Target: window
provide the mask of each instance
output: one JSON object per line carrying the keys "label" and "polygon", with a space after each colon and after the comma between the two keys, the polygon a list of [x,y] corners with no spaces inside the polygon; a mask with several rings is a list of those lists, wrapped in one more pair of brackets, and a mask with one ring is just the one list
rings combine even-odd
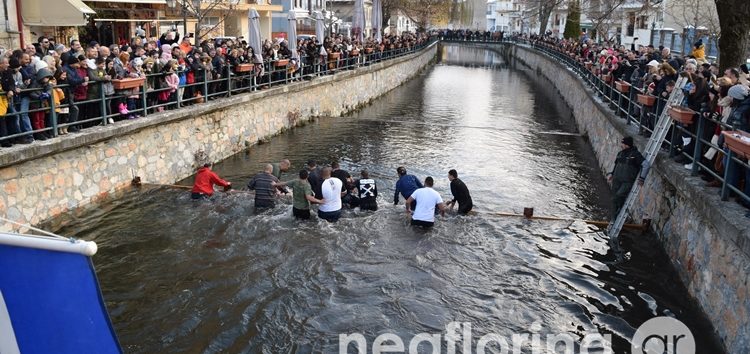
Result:
{"label": "window", "polygon": [[628,14],[628,20],[626,36],[630,37],[634,36],[634,31],[636,19],[635,13],[631,12],[629,13]]}
{"label": "window", "polygon": [[640,29],[648,29],[649,23],[648,16],[642,15],[637,18],[637,28]]}
{"label": "window", "polygon": [[205,17],[201,22],[201,27],[204,28],[209,28],[214,27],[218,25],[220,21],[219,17]]}

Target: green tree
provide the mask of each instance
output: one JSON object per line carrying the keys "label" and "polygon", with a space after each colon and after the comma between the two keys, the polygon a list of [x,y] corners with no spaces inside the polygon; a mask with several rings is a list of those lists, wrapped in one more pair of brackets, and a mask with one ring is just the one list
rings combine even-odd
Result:
{"label": "green tree", "polygon": [[581,31],[580,26],[580,20],[581,12],[580,5],[578,0],[571,0],[568,5],[568,13],[564,31],[564,38],[569,39],[577,39],[579,36]]}

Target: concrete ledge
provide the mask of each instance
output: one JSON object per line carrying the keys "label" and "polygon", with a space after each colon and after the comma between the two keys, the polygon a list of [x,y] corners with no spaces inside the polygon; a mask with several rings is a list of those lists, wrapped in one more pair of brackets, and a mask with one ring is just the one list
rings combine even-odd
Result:
{"label": "concrete ledge", "polygon": [[[39,158],[107,140],[114,137],[130,134],[157,125],[175,122],[215,112],[234,105],[245,103],[277,95],[293,94],[320,86],[331,85],[336,82],[342,80],[379,71],[390,66],[409,61],[432,49],[438,44],[435,42],[417,52],[397,58],[384,61],[352,70],[343,70],[331,75],[320,76],[308,81],[295,82],[277,86],[273,86],[269,89],[239,94],[229,97],[168,111],[152,114],[138,119],[121,121],[111,125],[93,127],[83,130],[79,133],[72,133],[66,136],[61,136],[45,141],[37,141],[29,145],[14,145],[13,147],[0,149],[0,168]],[[330,114],[330,112],[316,112],[316,115]]]}

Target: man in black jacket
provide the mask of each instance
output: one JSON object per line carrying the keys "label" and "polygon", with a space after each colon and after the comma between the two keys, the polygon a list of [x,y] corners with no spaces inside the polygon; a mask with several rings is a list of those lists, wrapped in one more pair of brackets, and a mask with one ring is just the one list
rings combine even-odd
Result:
{"label": "man in black jacket", "polygon": [[611,185],[613,194],[613,218],[616,218],[625,202],[636,180],[642,186],[650,168],[649,164],[635,146],[632,137],[627,136],[622,139],[621,143],[622,149],[617,155],[614,168],[611,172],[607,174],[607,182]]}
{"label": "man in black jacket", "polygon": [[456,169],[451,169],[448,173],[448,177],[450,184],[451,192],[454,198],[446,204],[452,209],[457,201],[459,205],[458,213],[464,215],[469,213],[473,207],[473,203],[467,186],[458,178]]}

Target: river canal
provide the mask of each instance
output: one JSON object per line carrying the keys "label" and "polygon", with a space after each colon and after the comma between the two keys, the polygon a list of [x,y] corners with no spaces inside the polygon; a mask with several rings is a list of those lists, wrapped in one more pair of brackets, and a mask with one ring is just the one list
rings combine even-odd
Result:
{"label": "river canal", "polygon": [[[287,132],[215,165],[216,172],[241,187],[266,163],[289,158],[293,168],[281,178],[290,180],[309,158],[324,163],[336,160],[354,175],[365,167],[378,182],[380,211],[371,213],[347,210],[339,223],[293,221],[290,200],[286,198],[272,210],[255,214],[252,200],[243,194],[219,195],[209,202],[193,202],[186,191],[159,188],[130,192],[126,196],[76,220],[61,233],[98,242],[100,252],[93,258],[112,320],[126,353],[338,353],[339,334],[362,333],[370,344],[379,333],[394,333],[406,341],[419,333],[443,333],[450,322],[471,322],[474,340],[491,332],[510,339],[513,333],[570,334],[579,339],[589,331],[611,335],[616,353],[629,352],[628,339],[642,322],[654,316],[669,314],[685,321],[695,334],[712,331],[692,304],[653,235],[625,235],[622,242],[632,257],[617,265],[603,234],[580,222],[527,221],[493,216],[489,212],[522,212],[523,207],[534,207],[537,215],[567,216],[584,219],[607,219],[610,195],[587,141],[577,133],[569,112],[553,93],[531,81],[525,73],[505,67],[493,52],[447,45],[440,51],[441,63],[354,114],[345,117],[325,118]],[[402,206],[392,205],[395,170],[400,164],[419,177],[434,176],[437,190],[446,198],[450,195],[446,171],[454,167],[470,189],[478,216],[441,218],[430,232],[410,228]],[[712,339],[697,335],[699,352],[720,353]]]}

